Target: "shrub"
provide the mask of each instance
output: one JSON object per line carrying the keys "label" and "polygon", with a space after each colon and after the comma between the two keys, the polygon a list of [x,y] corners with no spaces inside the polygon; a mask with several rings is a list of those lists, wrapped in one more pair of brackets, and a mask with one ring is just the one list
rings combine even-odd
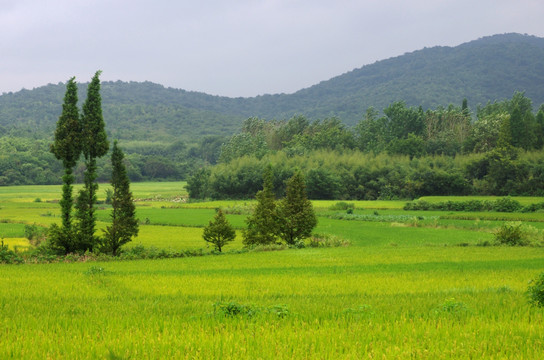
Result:
{"label": "shrub", "polygon": [[521,222],[507,222],[494,232],[495,237],[495,241],[497,245],[522,246],[529,245],[529,240]]}
{"label": "shrub", "polygon": [[251,318],[257,315],[261,315],[270,314],[277,318],[282,319],[290,315],[290,312],[286,305],[274,305],[267,308],[259,307],[252,305],[246,305],[237,303],[232,301],[228,302],[220,302],[213,303],[214,310],[214,314],[219,315],[225,317],[242,317]]}
{"label": "shrub", "polygon": [[523,232],[521,228],[522,224],[520,222],[514,223],[510,222],[503,225],[497,230],[494,232],[496,244],[501,244],[514,246],[517,245],[525,245],[523,242]]}
{"label": "shrub", "polygon": [[406,210],[428,210],[451,211],[467,211],[471,212],[484,211],[509,212],[524,211],[528,212],[539,208],[536,206],[523,208],[519,202],[508,197],[507,197],[493,201],[469,200],[465,201],[448,201],[444,202],[430,203],[424,200],[420,200],[406,203],[403,209]]}
{"label": "shrub", "polygon": [[235,302],[218,302],[213,304],[214,310],[214,314],[219,314],[228,317],[241,316],[252,317],[259,311],[255,307],[251,305],[247,305],[239,304]]}
{"label": "shrub", "polygon": [[349,203],[345,202],[341,201],[343,202],[338,202],[328,208],[331,210],[343,210],[354,209],[355,207],[354,203]]}
{"label": "shrub", "polygon": [[521,212],[527,213],[528,212],[536,212],[544,209],[544,202],[539,202],[541,203],[531,204],[526,206],[521,209]]}
{"label": "shrub", "polygon": [[504,197],[506,198],[499,199],[495,201],[493,207],[493,211],[502,212],[515,212],[521,209],[522,208],[521,204],[517,201],[512,199],[509,197]]}
{"label": "shrub", "polygon": [[309,240],[309,246],[314,248],[321,247],[333,247],[348,246],[350,245],[350,241],[339,237],[334,235],[326,234],[314,234]]}
{"label": "shrub", "polygon": [[287,317],[290,313],[289,310],[286,305],[273,305],[267,309],[269,313],[273,314],[274,315],[278,318],[283,318]]}
{"label": "shrub", "polygon": [[33,246],[39,246],[42,242],[46,240],[48,229],[32,224],[34,225],[25,225],[24,228],[24,234],[25,236]]}
{"label": "shrub", "polygon": [[539,275],[539,277],[531,281],[528,289],[527,294],[529,298],[529,302],[533,305],[539,307],[544,307],[544,272]]}
{"label": "shrub", "polygon": [[405,210],[430,210],[432,205],[428,202],[424,200],[417,200],[419,201],[407,202],[403,208]]}
{"label": "shrub", "polygon": [[459,315],[464,314],[468,312],[468,308],[466,306],[463,302],[457,301],[453,298],[449,298],[451,299],[448,299],[435,310],[436,315],[437,314],[448,314]]}

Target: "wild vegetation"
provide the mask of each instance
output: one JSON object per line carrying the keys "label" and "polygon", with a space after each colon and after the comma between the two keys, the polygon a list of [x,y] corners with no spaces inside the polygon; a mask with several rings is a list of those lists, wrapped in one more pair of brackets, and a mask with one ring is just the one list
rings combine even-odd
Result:
{"label": "wild vegetation", "polygon": [[385,109],[383,117],[371,109],[355,128],[348,128],[337,119],[310,122],[306,117],[297,116],[285,121],[268,122],[261,119],[251,118],[245,121],[241,132],[233,136],[222,147],[218,165],[195,172],[187,182],[191,198],[250,198],[262,185],[261,174],[265,167],[272,166],[274,193],[281,194],[285,191],[284,182],[298,167],[306,177],[309,197],[313,199],[407,199],[433,195],[517,195],[540,196],[544,188],[544,164],[542,154],[544,139],[544,107],[533,113],[531,100],[522,93],[515,93],[511,99],[489,104],[477,110],[477,119],[473,123],[466,102],[459,106],[424,111],[420,108],[407,107],[403,102],[395,102]]}

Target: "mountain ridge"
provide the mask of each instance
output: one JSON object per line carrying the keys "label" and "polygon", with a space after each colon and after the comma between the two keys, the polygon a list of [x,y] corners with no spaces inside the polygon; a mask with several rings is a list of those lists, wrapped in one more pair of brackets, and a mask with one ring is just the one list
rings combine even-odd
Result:
{"label": "mountain ridge", "polygon": [[[290,118],[296,114],[313,119],[337,117],[348,125],[354,125],[362,118],[369,107],[381,110],[395,101],[403,101],[410,106],[421,106],[425,109],[461,103],[466,97],[472,110],[478,105],[511,97],[515,91],[524,91],[536,107],[544,102],[544,61],[544,38],[528,35],[510,33],[484,37],[455,46],[436,46],[413,51],[360,67],[290,94],[269,94],[252,97],[227,97],[168,87],[147,81],[141,82],[106,81],[101,84],[104,114],[110,133],[128,139],[150,139],[148,124],[152,124],[157,133],[151,139],[173,141],[177,138],[188,140],[208,135],[230,135],[237,130],[244,119],[254,116],[269,120]],[[65,88],[63,82],[0,95],[0,125],[6,130],[25,127],[51,133],[60,114]],[[85,95],[86,83],[81,83],[79,90],[80,101]],[[126,126],[134,127],[135,134],[130,134]]]}

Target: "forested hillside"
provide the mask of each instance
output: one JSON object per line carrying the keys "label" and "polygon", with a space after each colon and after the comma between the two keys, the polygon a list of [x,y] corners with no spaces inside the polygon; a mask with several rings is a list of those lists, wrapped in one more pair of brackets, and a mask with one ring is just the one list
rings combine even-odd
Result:
{"label": "forested hillside", "polygon": [[[161,179],[185,179],[194,169],[206,164],[215,164],[220,156],[222,144],[242,128],[243,121],[251,117],[267,120],[288,120],[301,115],[308,121],[338,122],[349,128],[356,125],[361,135],[358,146],[375,152],[386,151],[400,153],[408,151],[404,148],[418,142],[417,138],[403,138],[407,134],[401,123],[381,141],[373,131],[377,123],[368,119],[379,119],[392,104],[403,106],[422,112],[447,108],[451,103],[457,108],[465,98],[470,116],[452,119],[457,138],[453,138],[439,129],[428,128],[427,132],[436,132],[425,145],[427,153],[455,154],[459,152],[463,141],[468,139],[468,128],[456,120],[474,122],[477,117],[477,109],[497,100],[501,101],[520,91],[531,101],[534,114],[544,100],[544,39],[520,34],[507,34],[487,37],[454,47],[439,47],[427,48],[371,64],[291,94],[264,95],[251,98],[229,98],[165,87],[149,82],[102,82],[103,112],[109,139],[119,139],[130,161],[129,172],[132,180]],[[50,183],[59,181],[58,167],[48,150],[56,123],[61,112],[65,84],[50,84],[39,88],[0,95],[0,184]],[[86,79],[76,79],[79,83],[80,100],[86,92]],[[467,149],[486,145],[465,143],[463,152]],[[104,164],[102,178],[107,178],[108,167]]]}
{"label": "forested hillside", "polygon": [[[370,106],[380,110],[393,102],[403,100],[410,106],[421,106],[425,109],[459,103],[465,97],[472,108],[497,100],[509,99],[515,91],[525,92],[537,108],[544,100],[544,39],[520,34],[506,34],[487,37],[454,47],[439,47],[427,48],[362,67],[292,94],[267,95],[250,98],[229,98],[170,88],[148,82],[104,82],[102,87],[104,110],[109,132],[120,138],[146,140],[150,137],[164,139],[192,139],[208,135],[232,135],[244,119],[253,116],[266,119],[287,119],[298,113],[314,120],[334,116],[350,126],[356,124]],[[24,128],[50,133],[59,114],[64,90],[64,84],[50,85],[34,89],[0,95],[0,125],[5,130]],[[80,93],[85,93],[86,84],[80,85]]]}

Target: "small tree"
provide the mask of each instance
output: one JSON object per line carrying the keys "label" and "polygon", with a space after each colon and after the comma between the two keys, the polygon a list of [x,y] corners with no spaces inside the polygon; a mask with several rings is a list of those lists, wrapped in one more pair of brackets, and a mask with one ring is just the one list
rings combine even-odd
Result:
{"label": "small tree", "polygon": [[206,242],[211,243],[215,246],[216,250],[220,252],[222,251],[222,247],[228,243],[234,240],[236,235],[234,230],[224,215],[220,208],[218,209],[216,214],[213,220],[209,222],[208,226],[205,227],[203,233],[203,238]]}
{"label": "small tree", "polygon": [[257,204],[253,214],[248,217],[246,221],[248,226],[243,232],[243,242],[245,246],[273,244],[276,241],[278,218],[276,211],[275,195],[273,191],[272,170],[271,166],[267,166],[263,175],[263,189],[256,193]]}
{"label": "small tree", "polygon": [[113,146],[111,162],[112,162],[112,175],[111,184],[113,188],[113,192],[111,196],[111,201],[113,209],[111,216],[112,218],[112,225],[106,228],[102,245],[104,250],[111,253],[116,257],[121,246],[131,241],[132,237],[138,235],[138,223],[135,213],[135,207],[132,194],[130,190],[130,183],[123,160],[125,156],[115,141]]}
{"label": "small tree", "polygon": [[292,245],[301,240],[310,236],[313,229],[317,224],[317,219],[312,204],[307,198],[305,183],[303,175],[298,171],[287,181],[286,196],[279,203],[277,209],[279,219],[278,226],[279,236],[288,244]]}

